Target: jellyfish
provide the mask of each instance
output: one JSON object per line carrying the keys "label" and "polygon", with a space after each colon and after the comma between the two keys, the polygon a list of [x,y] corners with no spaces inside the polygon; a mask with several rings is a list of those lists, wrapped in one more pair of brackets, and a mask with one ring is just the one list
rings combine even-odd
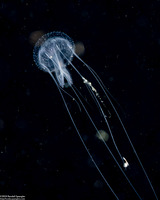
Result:
{"label": "jellyfish", "polygon": [[[65,98],[64,94],[66,95],[74,101],[78,107],[79,112],[85,112],[88,119],[95,130],[96,136],[104,145],[113,159],[115,163],[139,199],[142,199],[141,195],[140,195],[131,181],[126,174],[125,169],[130,165],[126,157],[122,155],[117,144],[111,127],[109,121],[109,115],[105,109],[106,105],[98,90],[90,80],[84,75],[83,70],[80,71],[73,63],[73,57],[77,58],[78,61],[82,63],[83,67],[85,67],[87,71],[92,77],[93,80],[97,83],[98,87],[103,93],[107,101],[110,105],[114,112],[118,120],[133,151],[153,192],[155,198],[158,199],[157,195],[144,167],[130,138],[128,133],[112,100],[112,96],[96,72],[77,55],[75,49],[75,45],[73,41],[69,36],[62,32],[58,32],[54,31],[46,34],[41,37],[36,43],[33,52],[33,58],[38,68],[43,71],[48,73],[53,80],[58,90],[74,127],[81,141],[83,146],[94,165],[96,169],[99,173],[102,179],[112,193],[116,200],[120,198],[118,196],[103,173],[97,163],[96,160],[90,151],[80,131],[68,105]],[[108,129],[108,133],[102,134],[102,130],[99,130],[89,110],[86,105],[86,100],[83,94],[79,91],[75,85],[77,79],[71,76],[71,70],[75,71],[75,72],[82,82],[80,84],[85,86],[87,90],[89,98],[93,100],[94,104],[98,111],[101,116],[101,120],[103,120],[105,124]],[[114,147],[117,152],[121,162],[115,156],[107,143],[109,137],[111,138]],[[70,88],[72,92],[72,95],[66,90]],[[68,70],[68,64],[72,68]],[[106,140],[104,136],[104,135],[108,135]]]}

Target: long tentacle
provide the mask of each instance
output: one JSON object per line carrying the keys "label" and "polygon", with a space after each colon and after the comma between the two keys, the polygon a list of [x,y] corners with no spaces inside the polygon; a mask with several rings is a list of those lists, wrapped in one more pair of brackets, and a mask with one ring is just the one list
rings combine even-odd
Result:
{"label": "long tentacle", "polygon": [[97,81],[100,86],[105,94],[112,107],[116,114],[124,131],[129,142],[138,161],[145,175],[152,190],[156,199],[158,200],[158,197],[153,186],[147,173],[138,155],[132,142],[124,125],[116,109],[111,100],[104,87],[104,84],[103,83],[94,70],[81,59],[77,54],[73,52],[76,57],[85,65]]}
{"label": "long tentacle", "polygon": [[48,69],[48,72],[56,84],[57,87],[61,96],[65,106],[72,122],[81,141],[90,158],[94,164],[97,170],[103,179],[106,184],[109,188],[117,200],[119,200],[118,196],[116,194],[106,179],[101,171],[93,157],[87,147],[77,127],[75,123],[68,107],[64,97],[54,77],[50,71]]}
{"label": "long tentacle", "polygon": [[[109,147],[106,143],[102,136],[101,135],[99,131],[91,117],[85,106],[74,89],[72,86],[72,89],[74,92],[77,98],[81,104],[87,115],[90,120],[96,131],[99,135],[103,142],[106,147],[114,160],[121,171],[127,180],[130,185],[137,195],[139,199],[142,199],[131,182],[125,173],[115,157]],[[95,95],[92,91],[90,91],[95,97],[97,99]]]}

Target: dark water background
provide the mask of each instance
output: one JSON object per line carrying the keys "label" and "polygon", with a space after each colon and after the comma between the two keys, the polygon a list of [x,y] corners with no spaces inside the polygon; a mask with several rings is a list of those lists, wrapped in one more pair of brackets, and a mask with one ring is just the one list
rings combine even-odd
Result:
{"label": "dark water background", "polygon": [[[85,51],[81,58],[95,70],[119,104],[115,103],[133,143],[158,195],[159,193],[160,165],[159,161],[160,153],[160,102],[160,4],[160,0],[146,1],[132,1],[110,0],[102,1],[84,0],[49,1],[45,0],[21,1],[9,1],[0,0],[0,7],[0,194],[11,195],[25,195],[27,199],[42,200],[55,199],[59,200],[68,199],[86,200],[102,199],[109,200],[116,199],[105,184],[88,157],[76,133],[56,87],[49,75],[39,70],[33,61],[33,48],[36,41],[42,34],[54,31],[63,31],[76,42],[80,42],[84,45]],[[92,139],[89,144],[91,151],[107,179],[120,199],[138,199],[105,149],[102,148],[102,144]],[[150,200],[155,198],[143,173],[134,156],[132,149],[128,150],[128,142],[121,135],[118,127],[114,136],[122,151],[130,163],[130,167],[126,172],[143,199]],[[88,138],[93,133],[86,124],[75,116],[77,122],[84,138]],[[113,130],[117,123],[113,114],[112,121]],[[109,145],[115,154],[112,141],[109,139]],[[70,99],[69,106],[72,111],[72,103]],[[79,65],[74,58],[73,63]],[[72,79],[76,85],[76,80]]]}

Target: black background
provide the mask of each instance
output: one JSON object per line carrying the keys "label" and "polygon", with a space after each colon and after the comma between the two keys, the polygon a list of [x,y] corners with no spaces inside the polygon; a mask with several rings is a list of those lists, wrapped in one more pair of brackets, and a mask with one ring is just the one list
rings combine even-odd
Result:
{"label": "black background", "polygon": [[[80,141],[73,126],[56,87],[49,75],[38,69],[33,60],[33,49],[34,45],[33,34],[37,31],[42,34],[54,31],[62,31],[71,37],[75,42],[79,41],[83,43],[85,51],[81,58],[95,70],[119,104],[115,104],[118,108],[131,139],[152,182],[156,192],[159,193],[160,166],[159,162],[160,152],[159,144],[160,140],[159,126],[160,112],[159,95],[160,81],[160,1],[136,1],[108,0],[104,1],[82,0],[50,1],[44,0],[22,1],[8,1],[0,1],[0,195],[25,195],[27,199],[56,199],[60,200],[67,199],[102,199],[116,199],[103,181],[91,162]],[[101,144],[97,146],[91,142],[92,149],[96,160],[107,179],[120,199],[138,199],[124,178],[112,159],[103,148],[97,157]],[[124,153],[130,163],[130,167],[126,172],[128,176],[143,199],[156,199],[138,163],[132,158],[133,154],[125,151],[125,147],[128,143],[127,140],[123,142],[119,133],[116,139]],[[113,149],[113,144],[110,140],[109,146]],[[69,105],[72,110],[72,100]],[[73,63],[77,65],[74,58]],[[82,126],[81,130],[87,128]]]}

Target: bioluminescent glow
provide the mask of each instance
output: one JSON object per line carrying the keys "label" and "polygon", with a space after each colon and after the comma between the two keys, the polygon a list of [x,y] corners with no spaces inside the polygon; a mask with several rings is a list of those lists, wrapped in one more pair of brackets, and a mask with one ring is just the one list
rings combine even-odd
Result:
{"label": "bioluminescent glow", "polygon": [[[68,36],[64,33],[60,32],[52,32],[42,36],[35,45],[33,53],[33,57],[36,64],[38,68],[49,74],[53,80],[56,85],[64,103],[66,109],[72,122],[79,137],[85,149],[97,170],[105,183],[112,193],[116,199],[119,199],[118,195],[117,195],[113,186],[109,182],[100,168],[96,160],[92,154],[87,146],[85,141],[79,128],[67,103],[64,94],[73,100],[78,106],[78,112],[85,112],[87,120],[91,123],[88,125],[93,127],[95,131],[96,137],[103,143],[116,164],[130,186],[136,194],[139,199],[143,198],[139,193],[136,188],[128,177],[125,170],[128,166],[132,167],[125,155],[122,155],[120,151],[116,141],[109,120],[109,116],[104,109],[105,105],[105,100],[112,108],[114,113],[117,118],[134,153],[136,157],[153,192],[155,199],[158,199],[157,195],[144,167],[137,153],[117,110],[114,105],[110,94],[100,78],[95,71],[80,58],[75,52],[75,46],[73,40]],[[97,126],[95,121],[87,106],[83,93],[78,90],[76,86],[76,79],[71,76],[71,71],[67,68],[68,64],[81,80],[81,84],[87,88],[88,94],[88,98],[92,99],[95,107],[99,113],[101,117],[99,120],[103,120],[105,125],[108,130],[106,132],[102,129]],[[87,71],[92,77],[95,83],[91,82],[84,74],[82,69],[81,71],[72,63],[73,57],[77,58],[83,65],[83,69]],[[114,155],[107,143],[108,139],[111,139],[116,150],[118,156]],[[106,100],[103,99],[98,90],[95,86],[96,84],[100,89],[105,97]],[[67,91],[69,88],[72,92],[72,94]],[[117,160],[120,158],[121,162]],[[107,171],[107,165],[106,168]]]}

